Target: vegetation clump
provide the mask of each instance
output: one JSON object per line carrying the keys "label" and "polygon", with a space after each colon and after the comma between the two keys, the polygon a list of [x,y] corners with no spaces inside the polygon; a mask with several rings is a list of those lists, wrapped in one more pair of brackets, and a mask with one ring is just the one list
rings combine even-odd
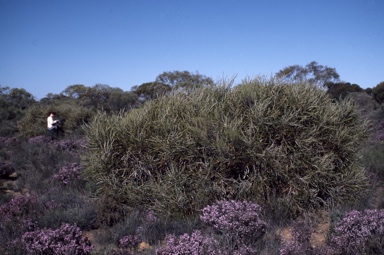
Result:
{"label": "vegetation clump", "polygon": [[221,200],[213,204],[204,207],[201,212],[200,219],[207,225],[201,230],[194,230],[191,234],[185,233],[178,236],[171,234],[165,237],[166,244],[156,251],[161,255],[173,254],[236,254],[247,255],[256,254],[255,244],[264,236],[267,224],[261,217],[261,208],[258,204],[245,201]]}
{"label": "vegetation clump", "polygon": [[98,114],[86,129],[88,147],[84,159],[86,163],[85,173],[89,179],[96,183],[99,197],[107,197],[129,208],[141,206],[161,214],[179,216],[196,215],[205,205],[221,199],[246,199],[270,206],[282,208],[292,216],[300,215],[303,211],[346,201],[354,201],[367,184],[363,169],[357,164],[359,144],[365,137],[365,126],[350,100],[335,102],[321,88],[305,83],[288,84],[274,80],[255,79],[246,81],[236,87],[224,86],[208,87],[187,93],[183,92],[149,101],[143,107],[124,114],[109,116],[105,114]]}
{"label": "vegetation clump", "polygon": [[361,211],[353,210],[344,215],[343,219],[337,223],[331,238],[331,243],[343,254],[381,254],[384,250],[384,243],[383,239],[384,233],[384,209],[378,210],[367,210]]}
{"label": "vegetation clump", "polygon": [[17,125],[20,132],[19,135],[26,137],[32,137],[47,134],[47,119],[49,112],[53,112],[57,113],[58,119],[64,123],[66,133],[67,132],[71,132],[79,128],[83,123],[88,121],[93,114],[91,110],[87,108],[68,102],[61,103],[57,103],[56,105],[49,105],[37,104],[28,108],[25,112],[24,116],[18,121]]}
{"label": "vegetation clump", "polygon": [[66,254],[81,255],[87,255],[91,254],[93,247],[89,240],[85,236],[85,239],[82,235],[82,231],[76,225],[64,224],[58,229],[40,229],[23,234],[22,238],[22,242],[26,249],[29,254],[58,254],[62,255]]}

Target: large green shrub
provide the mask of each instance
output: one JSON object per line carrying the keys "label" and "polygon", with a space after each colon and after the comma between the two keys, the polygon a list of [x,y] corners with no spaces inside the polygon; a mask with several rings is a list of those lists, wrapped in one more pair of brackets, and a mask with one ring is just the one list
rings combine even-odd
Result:
{"label": "large green shrub", "polygon": [[360,120],[351,100],[335,102],[321,89],[307,84],[281,84],[274,80],[256,80],[248,80],[236,87],[223,86],[167,96],[147,103],[144,107],[125,114],[110,116],[98,114],[86,129],[88,149],[84,158],[88,178],[96,183],[99,197],[108,197],[129,208],[143,206],[159,213],[183,216],[197,213],[199,209],[218,199],[248,199],[267,205],[277,204],[293,215],[297,215],[306,210],[357,198],[366,185],[364,170],[357,164],[359,145],[365,134],[365,124]]}

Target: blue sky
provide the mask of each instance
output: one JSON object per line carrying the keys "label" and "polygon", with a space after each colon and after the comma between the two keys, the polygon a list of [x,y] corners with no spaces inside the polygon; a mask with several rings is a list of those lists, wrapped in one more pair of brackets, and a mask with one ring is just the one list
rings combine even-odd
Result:
{"label": "blue sky", "polygon": [[237,77],[236,82],[259,75],[270,76],[290,65],[305,65],[312,61],[336,69],[343,81],[355,83],[364,88],[373,87],[384,80],[384,0],[378,0],[108,0],[0,0],[0,86],[25,89],[39,99],[50,93],[59,93],[72,84],[94,85],[99,83],[129,91],[132,86],[155,80],[156,76],[165,71],[184,71],[197,72],[217,80]]}

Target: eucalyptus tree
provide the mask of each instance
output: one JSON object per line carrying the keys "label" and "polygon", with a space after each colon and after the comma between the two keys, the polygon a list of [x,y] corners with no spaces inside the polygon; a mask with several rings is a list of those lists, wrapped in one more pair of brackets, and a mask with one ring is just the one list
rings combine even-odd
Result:
{"label": "eucalyptus tree", "polygon": [[138,86],[134,86],[132,87],[132,91],[137,95],[141,102],[143,102],[154,99],[169,93],[172,89],[170,85],[165,84],[158,82],[148,82],[142,84]]}
{"label": "eucalyptus tree", "polygon": [[320,65],[314,60],[303,67],[299,65],[292,65],[284,68],[276,73],[276,77],[281,78],[287,82],[302,82],[307,81],[315,84],[321,87],[326,86],[327,83],[334,82],[338,82],[340,77],[335,68],[331,68],[326,66]]}
{"label": "eucalyptus tree", "polygon": [[170,86],[174,92],[179,90],[188,91],[207,86],[213,86],[214,84],[213,80],[209,77],[202,75],[197,72],[195,73],[191,73],[188,71],[173,71],[169,72],[164,72],[156,77],[156,82],[159,83]]}
{"label": "eucalyptus tree", "polygon": [[108,112],[113,112],[126,111],[137,106],[138,97],[134,92],[124,91],[120,88],[116,87],[112,87],[106,84],[97,84],[91,87],[80,84],[69,85],[61,94],[59,94],[76,101],[79,105],[95,110],[100,110]]}
{"label": "eucalyptus tree", "polygon": [[384,101],[384,81],[378,84],[373,88],[372,89],[372,94],[375,99],[380,103],[383,103]]}
{"label": "eucalyptus tree", "polygon": [[206,87],[211,87],[215,84],[212,79],[204,75],[199,74],[198,72],[194,73],[190,73],[189,71],[171,71],[167,72],[164,72],[156,77],[155,81],[151,82],[144,83],[138,86],[133,86],[132,91],[137,94],[141,102],[143,102],[161,97],[161,96],[166,95],[177,92],[188,93],[199,88]]}
{"label": "eucalyptus tree", "polygon": [[18,131],[17,130],[16,123],[24,116],[25,110],[35,104],[36,102],[32,94],[28,92],[22,88],[14,88],[4,87],[0,86],[0,135],[11,135]]}
{"label": "eucalyptus tree", "polygon": [[338,100],[339,99],[343,99],[349,94],[355,92],[363,92],[363,90],[360,86],[356,84],[352,84],[347,82],[340,82],[336,83],[327,83],[327,85],[326,85],[328,88],[327,93],[333,98]]}

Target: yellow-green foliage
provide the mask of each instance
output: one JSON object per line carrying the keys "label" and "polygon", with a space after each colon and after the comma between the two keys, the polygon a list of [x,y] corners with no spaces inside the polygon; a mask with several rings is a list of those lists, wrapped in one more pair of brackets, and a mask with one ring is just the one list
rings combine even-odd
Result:
{"label": "yellow-green foliage", "polygon": [[293,215],[298,215],[304,210],[317,208],[342,201],[356,199],[366,185],[364,170],[356,164],[359,145],[365,134],[365,125],[359,118],[351,101],[333,102],[323,90],[307,84],[282,84],[274,80],[248,80],[233,89],[228,86],[207,88],[190,93],[182,93],[160,98],[147,103],[144,107],[125,114],[110,116],[99,114],[86,129],[88,149],[84,159],[86,174],[97,186],[99,197],[109,197],[130,208],[142,206],[160,213],[183,216],[194,214],[205,205],[218,199],[229,198],[251,200],[267,204],[278,203]]}

